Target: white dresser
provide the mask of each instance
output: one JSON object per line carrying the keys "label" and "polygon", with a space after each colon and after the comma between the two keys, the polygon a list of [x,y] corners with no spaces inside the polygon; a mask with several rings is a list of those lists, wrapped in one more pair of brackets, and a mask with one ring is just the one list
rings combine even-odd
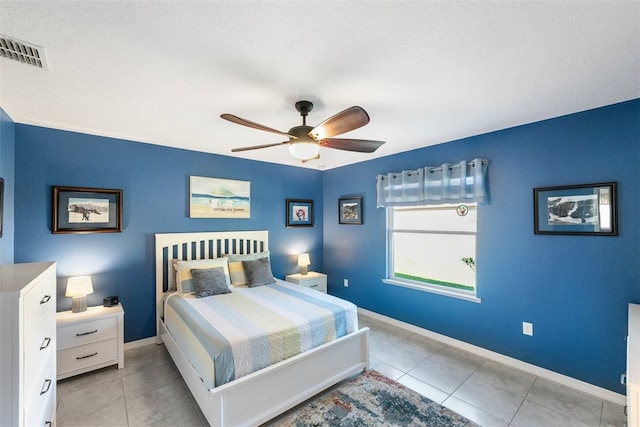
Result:
{"label": "white dresser", "polygon": [[628,323],[627,352],[627,403],[628,427],[640,427],[640,304],[629,304]]}
{"label": "white dresser", "polygon": [[55,420],[56,379],[56,264],[52,262],[39,263],[0,265],[0,426],[52,426]]}

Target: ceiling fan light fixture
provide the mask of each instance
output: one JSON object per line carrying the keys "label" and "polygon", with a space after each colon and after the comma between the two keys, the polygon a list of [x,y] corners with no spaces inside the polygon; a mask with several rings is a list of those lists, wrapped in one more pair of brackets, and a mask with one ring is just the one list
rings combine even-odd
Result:
{"label": "ceiling fan light fixture", "polygon": [[315,141],[296,141],[290,143],[289,148],[290,154],[296,158],[300,160],[307,160],[311,159],[315,157],[319,154],[320,148],[319,144]]}

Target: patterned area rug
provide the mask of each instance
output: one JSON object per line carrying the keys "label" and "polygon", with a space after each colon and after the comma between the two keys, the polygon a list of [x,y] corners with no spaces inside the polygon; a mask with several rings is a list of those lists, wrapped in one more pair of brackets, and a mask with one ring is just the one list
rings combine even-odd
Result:
{"label": "patterned area rug", "polygon": [[373,370],[369,370],[357,377],[304,404],[290,413],[266,425],[280,427],[359,426],[443,426],[476,426],[476,424]]}

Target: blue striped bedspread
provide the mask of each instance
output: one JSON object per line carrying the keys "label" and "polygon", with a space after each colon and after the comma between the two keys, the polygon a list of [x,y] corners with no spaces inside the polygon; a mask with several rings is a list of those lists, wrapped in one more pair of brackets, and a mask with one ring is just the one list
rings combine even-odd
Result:
{"label": "blue striped bedspread", "polygon": [[[296,355],[357,330],[358,326],[356,306],[349,302],[323,293],[279,280],[276,284],[252,288],[234,288],[232,293],[202,298],[174,296],[168,299],[167,303],[184,321],[210,355],[215,367],[215,384],[206,384],[210,388],[221,385]],[[201,378],[207,383],[207,378]]]}

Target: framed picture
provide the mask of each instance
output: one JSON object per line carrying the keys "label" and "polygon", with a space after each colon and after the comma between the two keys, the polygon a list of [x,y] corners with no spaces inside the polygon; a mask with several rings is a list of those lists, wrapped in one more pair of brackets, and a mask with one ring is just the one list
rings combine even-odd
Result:
{"label": "framed picture", "polygon": [[56,234],[69,233],[93,233],[122,232],[122,216],[123,206],[122,202],[123,192],[117,189],[106,189],[53,186],[53,192],[52,215],[53,221],[52,232]]}
{"label": "framed picture", "polygon": [[357,196],[359,197],[342,198],[339,199],[338,210],[339,208],[339,224],[355,224],[362,225],[363,221],[362,196]]}
{"label": "framed picture", "polygon": [[250,218],[250,181],[245,181],[196,176],[190,176],[190,218],[242,218],[246,219]]}
{"label": "framed picture", "polygon": [[286,199],[286,227],[313,227],[314,218],[313,205],[313,200]]}
{"label": "framed picture", "polygon": [[2,237],[3,231],[3,211],[4,191],[4,179],[0,177],[0,238]]}
{"label": "framed picture", "polygon": [[599,236],[614,236],[618,235],[617,222],[617,182],[612,182],[605,183],[539,188],[534,188],[534,234],[543,234],[590,235]]}

